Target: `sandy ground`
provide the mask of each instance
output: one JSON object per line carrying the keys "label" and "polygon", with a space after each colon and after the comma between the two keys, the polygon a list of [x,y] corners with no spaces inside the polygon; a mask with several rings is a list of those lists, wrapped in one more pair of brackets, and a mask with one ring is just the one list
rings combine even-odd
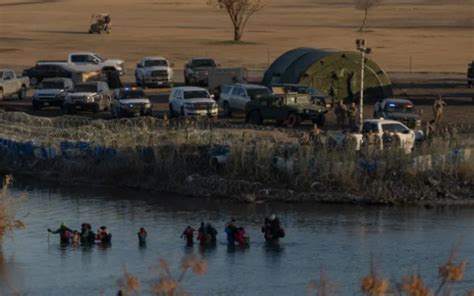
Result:
{"label": "sandy ground", "polygon": [[[250,21],[244,37],[244,43],[238,45],[227,42],[233,35],[227,15],[206,5],[205,0],[0,0],[0,68],[11,67],[18,71],[30,66],[40,59],[64,59],[69,52],[80,50],[96,51],[106,56],[125,59],[129,74],[124,77],[126,82],[132,82],[135,63],[143,56],[162,55],[174,62],[176,81],[182,81],[182,66],[187,59],[193,56],[212,56],[223,66],[244,65],[260,74],[274,59],[287,50],[297,47],[334,48],[353,51],[355,38],[365,38],[374,51],[372,58],[390,73],[396,96],[412,98],[424,112],[424,120],[430,120],[432,115],[431,106],[436,95],[441,94],[447,98],[446,121],[450,123],[474,125],[473,89],[466,88],[465,77],[467,65],[474,57],[474,0],[385,0],[383,4],[373,9],[369,14],[368,32],[362,33],[356,32],[362,17],[361,12],[354,9],[351,0],[268,0],[265,9]],[[87,35],[91,14],[95,12],[108,12],[112,14],[113,30],[111,34]],[[167,108],[167,90],[147,90],[155,106],[156,115],[160,117]],[[21,102],[10,100],[1,103],[0,108],[32,112],[30,98]],[[45,110],[34,114],[45,116],[62,115],[61,111]],[[372,113],[372,106],[368,106],[365,111],[369,117]],[[328,122],[330,127],[334,119],[331,114]],[[107,118],[107,114],[97,115]]]}
{"label": "sandy ground", "polygon": [[[365,38],[374,50],[373,58],[388,71],[410,71],[410,61],[412,71],[448,72],[465,72],[467,64],[474,58],[474,0],[396,0],[387,0],[370,12],[368,26],[369,32],[361,33],[357,32],[363,12],[355,10],[351,0],[268,0],[265,9],[250,21],[243,40],[247,43],[236,45],[225,42],[233,37],[230,22],[224,12],[208,7],[205,0],[0,0],[0,67],[11,66],[18,70],[33,64],[40,59],[62,59],[71,51],[80,50],[96,51],[106,56],[125,59],[129,68],[133,67],[138,59],[147,55],[163,55],[175,63],[178,71],[189,57],[206,55],[214,57],[224,66],[244,65],[251,68],[262,68],[286,50],[297,47],[334,48],[353,51],[355,38]],[[95,12],[108,12],[112,14],[113,34],[91,35],[87,34],[91,16]]]}

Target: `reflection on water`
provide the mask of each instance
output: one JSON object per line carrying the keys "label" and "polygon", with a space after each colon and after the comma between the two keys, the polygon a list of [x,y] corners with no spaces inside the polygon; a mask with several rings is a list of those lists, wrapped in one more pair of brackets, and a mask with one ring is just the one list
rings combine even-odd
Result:
{"label": "reflection on water", "polygon": [[[207,199],[195,199],[156,193],[149,194],[133,191],[74,188],[45,188],[29,182],[28,196],[19,212],[20,216],[26,215],[26,229],[16,233],[15,240],[7,242],[5,252],[14,262],[15,285],[29,295],[98,295],[100,291],[113,296],[117,289],[116,282],[126,266],[127,270],[141,278],[146,289],[157,276],[153,268],[157,265],[159,258],[164,258],[173,266],[178,267],[181,260],[186,254],[197,253],[209,262],[206,276],[185,278],[185,287],[196,295],[305,295],[307,282],[318,278],[321,270],[336,284],[340,295],[351,295],[359,289],[359,279],[369,271],[371,258],[375,258],[377,265],[388,278],[396,278],[418,271],[432,283],[437,277],[437,266],[446,260],[453,245],[462,238],[462,246],[458,254],[460,259],[474,261],[474,208],[444,208],[429,210],[417,208],[363,207],[353,205],[285,204],[243,204]],[[78,229],[82,223],[91,223],[94,230],[105,224],[113,235],[111,246],[84,246],[60,245],[58,235],[48,235],[47,228],[57,228],[63,222],[72,229]],[[197,242],[191,247],[186,247],[185,242],[180,236],[185,226],[190,225],[197,229],[201,221],[212,221],[219,233],[216,246],[203,248]],[[286,229],[286,237],[278,244],[267,244],[260,229],[264,217],[277,213]],[[223,226],[233,216],[239,225],[243,225],[250,236],[250,248],[228,247]],[[463,289],[474,285],[474,269],[471,265],[467,270]],[[148,231],[147,245],[139,245],[137,233],[141,226]],[[28,186],[17,183],[14,192],[18,193]]]}

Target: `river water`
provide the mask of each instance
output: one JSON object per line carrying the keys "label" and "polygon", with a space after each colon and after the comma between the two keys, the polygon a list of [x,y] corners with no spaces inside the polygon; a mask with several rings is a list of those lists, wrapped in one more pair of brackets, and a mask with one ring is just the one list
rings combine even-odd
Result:
{"label": "river water", "polygon": [[[204,276],[187,275],[183,286],[195,295],[306,295],[308,282],[319,278],[321,270],[335,286],[339,295],[359,295],[360,279],[368,273],[372,262],[382,275],[392,280],[400,280],[402,276],[418,271],[433,287],[437,282],[438,265],[446,261],[455,245],[457,258],[474,263],[474,208],[449,208],[437,209],[389,207],[365,207],[354,205],[290,204],[241,204],[221,200],[195,199],[166,194],[131,191],[114,191],[102,188],[59,188],[52,186],[17,183],[12,192],[15,196],[26,195],[22,199],[18,214],[26,224],[26,229],[16,232],[14,239],[7,239],[5,246],[6,263],[10,285],[29,295],[116,295],[117,281],[125,268],[142,279],[143,296],[158,275],[156,268],[159,258],[165,258],[176,270],[185,255],[193,252],[202,255],[208,263],[208,271]],[[100,225],[107,225],[113,235],[112,246],[106,249],[95,246],[91,248],[60,247],[58,236],[48,236],[47,227],[55,228],[62,222],[75,230],[84,222],[91,223],[95,231]],[[197,244],[192,248],[186,247],[180,235],[187,224],[198,228],[200,220],[212,221],[219,230],[217,247],[202,251]],[[235,217],[238,223],[245,227],[251,238],[250,249],[228,249],[223,229],[230,217]],[[278,247],[266,245],[260,232],[263,217],[276,213],[282,221],[287,234]],[[474,286],[474,265],[469,265],[466,271],[465,281],[457,287],[459,293]],[[143,226],[148,230],[148,242],[146,248],[139,248],[136,231]]]}

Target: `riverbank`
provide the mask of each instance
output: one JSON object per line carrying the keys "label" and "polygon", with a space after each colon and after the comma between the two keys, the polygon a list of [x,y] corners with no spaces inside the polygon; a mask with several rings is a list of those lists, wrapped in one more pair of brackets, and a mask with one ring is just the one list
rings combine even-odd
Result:
{"label": "riverbank", "polygon": [[247,202],[264,202],[268,201],[385,204],[408,204],[427,205],[474,204],[474,162],[471,151],[472,142],[469,136],[454,133],[439,134],[430,145],[420,145],[412,155],[405,155],[401,150],[393,149],[385,151],[357,152],[350,146],[338,147],[309,140],[307,131],[267,127],[235,126],[205,120],[179,119],[171,121],[152,118],[128,119],[105,121],[76,117],[42,118],[30,116],[23,113],[0,112],[0,150],[0,171],[64,183],[93,184],[177,193],[192,196],[203,196],[230,199]]}

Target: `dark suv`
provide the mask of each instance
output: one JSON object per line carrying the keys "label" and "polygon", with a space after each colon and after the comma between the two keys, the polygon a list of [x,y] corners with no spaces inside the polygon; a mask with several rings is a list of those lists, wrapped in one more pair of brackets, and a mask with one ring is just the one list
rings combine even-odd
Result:
{"label": "dark suv", "polygon": [[73,74],[73,70],[69,69],[65,65],[41,63],[36,65],[31,68],[23,70],[23,76],[26,76],[30,78],[30,85],[38,85],[43,79],[48,78],[72,78]]}
{"label": "dark suv", "polygon": [[193,58],[185,64],[184,69],[184,77],[186,85],[208,85],[208,80],[209,70],[216,68],[217,66],[214,60],[210,58],[200,57],[196,57],[198,58]]}

